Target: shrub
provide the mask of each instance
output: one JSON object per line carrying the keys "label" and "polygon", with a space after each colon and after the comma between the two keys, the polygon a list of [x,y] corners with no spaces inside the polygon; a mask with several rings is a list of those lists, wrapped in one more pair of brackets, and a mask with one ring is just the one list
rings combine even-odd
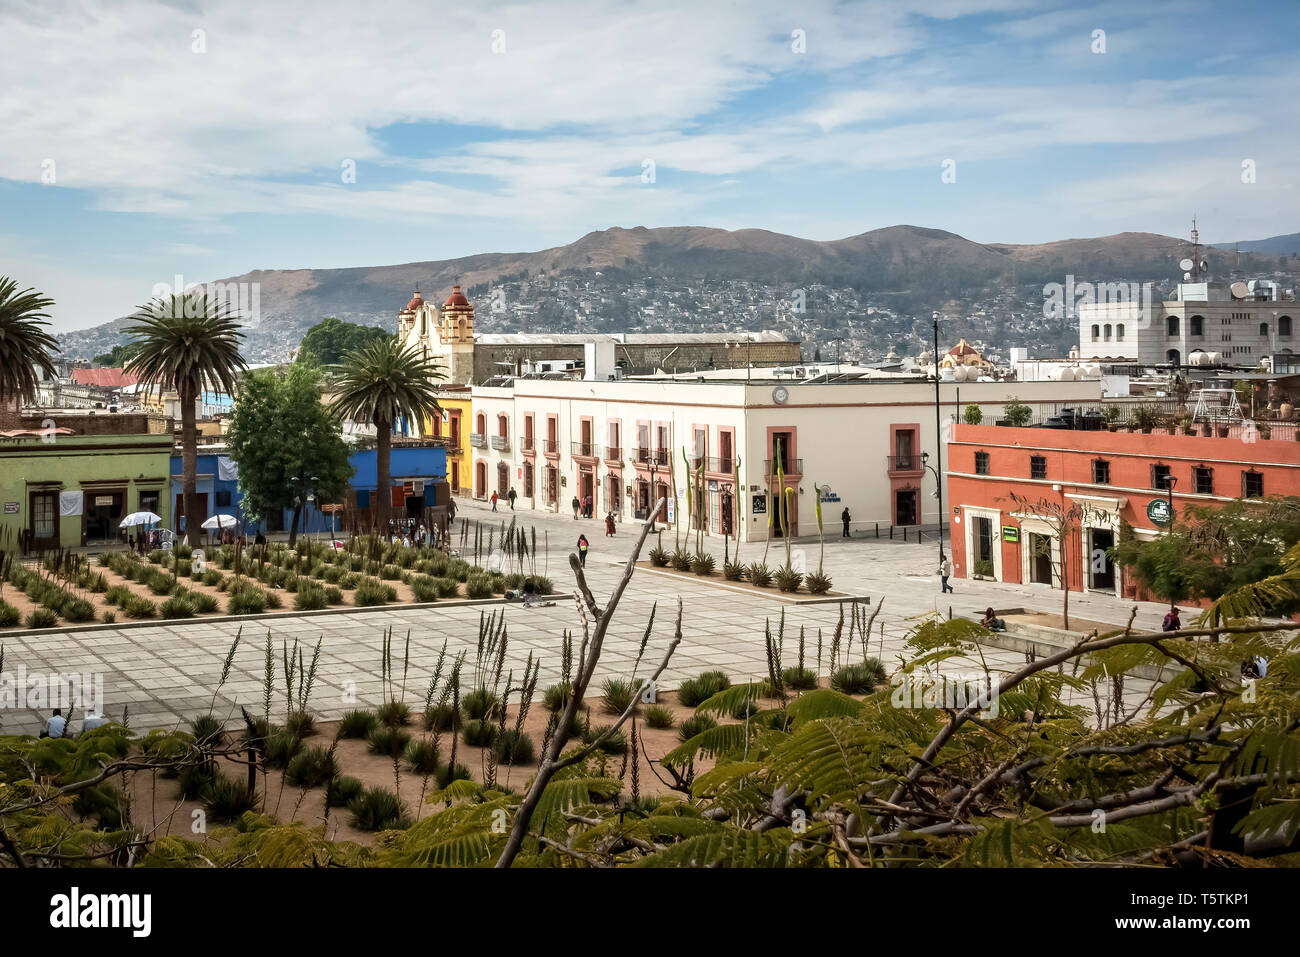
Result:
{"label": "shrub", "polygon": [[377,710],[377,717],[379,722],[389,727],[399,727],[408,724],[410,717],[410,708],[403,701],[389,700],[380,706]]}
{"label": "shrub", "polygon": [[294,608],[301,611],[310,610],[317,610],[326,607],[327,602],[324,589],[319,585],[304,578],[299,585],[294,601]]}
{"label": "shrub", "polygon": [[771,585],[773,578],[771,570],[764,563],[758,562],[754,562],[747,567],[747,576],[749,581],[756,586],[765,588]]}
{"label": "shrub", "polygon": [[688,707],[695,707],[715,694],[730,687],[731,683],[729,678],[723,671],[711,670],[702,673],[695,678],[682,683],[678,689],[678,699],[681,704]]}
{"label": "shrub", "polygon": [[798,667],[792,667],[782,670],[782,679],[785,685],[796,690],[809,690],[817,687],[817,675],[810,669]]}
{"label": "shrub", "polygon": [[160,608],[160,614],[163,619],[181,619],[195,617],[195,605],[188,597],[180,596],[173,596],[164,601]]}
{"label": "shrub", "polygon": [[87,600],[79,598],[73,598],[64,603],[62,610],[62,616],[69,622],[81,622],[94,620],[95,614],[94,606]]}
{"label": "shrub", "polygon": [[435,592],[438,598],[442,599],[459,597],[459,587],[460,583],[455,577],[438,577],[433,580]]}
{"label": "shrub", "polygon": [[1008,425],[1015,427],[1021,427],[1027,425],[1032,418],[1033,414],[1030,407],[1020,402],[1016,396],[1008,396],[1003,408],[1003,416]]}
{"label": "shrub", "polygon": [[433,740],[426,738],[410,740],[404,751],[403,757],[411,771],[418,774],[431,775],[435,773],[438,767],[438,746]]}
{"label": "shrub", "polygon": [[671,555],[668,551],[660,545],[656,545],[650,549],[648,554],[651,562],[654,567],[666,567],[669,563]]}
{"label": "shrub", "polygon": [[543,596],[548,596],[554,594],[554,586],[552,581],[548,578],[544,576],[537,576],[533,578],[537,594]]}
{"label": "shrub", "polygon": [[693,559],[688,549],[681,547],[677,547],[670,556],[670,561],[673,567],[680,571],[690,571]]}
{"label": "shrub", "polygon": [[204,800],[205,792],[214,781],[215,775],[211,766],[207,764],[198,764],[184,766],[179,772],[177,776],[180,792],[180,797],[184,800]]}
{"label": "shrub", "polygon": [[201,746],[215,748],[222,744],[224,737],[224,732],[222,724],[214,715],[209,713],[195,718],[191,723],[191,730],[197,743]]}
{"label": "shrub", "polygon": [[461,723],[459,715],[454,707],[449,704],[438,704],[426,709],[423,716],[424,727],[425,731],[449,731],[459,730]]}
{"label": "shrub", "polygon": [[494,746],[496,757],[499,763],[515,766],[533,764],[535,759],[535,751],[533,739],[525,732],[508,729],[499,734]]}
{"label": "shrub", "polygon": [[493,591],[491,577],[485,574],[476,573],[470,575],[466,581],[466,596],[471,599],[483,599],[492,597]]}
{"label": "shrub", "polygon": [[397,565],[393,564],[383,565],[378,576],[382,579],[391,581],[395,580],[400,580],[401,576],[401,568]]}
{"label": "shrub", "polygon": [[967,405],[964,411],[963,416],[964,424],[971,425],[979,425],[982,421],[982,413],[980,407],[976,404],[972,403]]}
{"label": "shrub", "polygon": [[357,586],[353,596],[353,604],[360,607],[385,605],[388,601],[389,587],[372,578],[364,578]]}
{"label": "shrub", "polygon": [[335,777],[338,771],[336,760],[329,750],[320,746],[312,746],[303,749],[293,756],[286,767],[286,781],[291,785],[298,787],[319,787]]}
{"label": "shrub", "polygon": [[742,721],[756,714],[760,709],[758,701],[754,698],[745,698],[734,705],[730,710],[730,716],[735,719]]}
{"label": "shrub", "polygon": [[567,683],[559,683],[548,687],[544,692],[543,701],[544,707],[550,712],[559,712],[567,706],[571,693],[571,686]]}
{"label": "shrub", "polygon": [[336,585],[341,581],[345,573],[343,569],[337,566],[327,566],[320,576],[325,583]]}
{"label": "shrub", "polygon": [[309,711],[303,710],[295,710],[288,716],[285,727],[292,734],[300,739],[315,734],[315,719]]}
{"label": "shrub", "polygon": [[797,592],[803,581],[803,575],[788,564],[777,570],[773,577],[779,590],[788,593]]}
{"label": "shrub", "polygon": [[188,578],[192,576],[192,564],[190,560],[186,559],[181,559],[178,557],[174,567],[175,575],[179,578]]}
{"label": "shrub", "polygon": [[712,555],[706,552],[699,552],[693,556],[691,568],[696,575],[703,576],[712,576],[716,568],[716,560]]}
{"label": "shrub", "polygon": [[723,567],[723,575],[726,580],[733,581],[741,581],[745,580],[746,568],[744,565],[734,561],[726,561]]}
{"label": "shrub", "polygon": [[[116,623],[116,613],[111,610],[105,610],[102,615],[102,620],[106,623]],[[0,614],[0,624],[3,624],[3,614]]]}
{"label": "shrub", "polygon": [[410,733],[400,728],[378,725],[368,734],[368,749],[372,754],[394,758],[400,756],[404,751],[411,738]]}
{"label": "shrub", "polygon": [[257,586],[246,584],[230,595],[227,605],[227,613],[231,615],[257,614],[263,612],[267,605],[267,593]]}
{"label": "shrub", "polygon": [[278,593],[274,591],[263,591],[262,593],[267,608],[276,609],[282,607],[282,601]]}
{"label": "shrub", "polygon": [[344,714],[340,722],[339,732],[343,738],[367,738],[379,723],[377,716],[373,712],[362,710],[352,710]]}
{"label": "shrub", "polygon": [[123,585],[116,585],[111,587],[104,593],[106,602],[111,605],[121,605],[127,597],[133,593]]}
{"label": "shrub", "polygon": [[382,787],[368,788],[348,802],[347,806],[352,815],[354,826],[362,830],[376,831],[405,828],[409,823],[399,798],[391,791]]}
{"label": "shrub", "polygon": [[[623,754],[627,749],[627,738],[621,730],[614,730],[609,735],[600,745],[597,750],[610,754]],[[583,735],[584,743],[590,744],[607,731],[610,726],[598,726],[593,728],[588,728]]]}
{"label": "shrub", "polygon": [[805,583],[808,591],[812,594],[818,595],[827,593],[830,589],[832,584],[832,579],[820,571],[806,576]]}
{"label": "shrub", "polygon": [[445,788],[452,780],[472,780],[469,769],[461,763],[456,763],[454,767],[445,764],[439,768],[436,775],[436,781],[439,788]]}
{"label": "shrub", "polygon": [[148,577],[146,584],[153,593],[160,596],[170,595],[177,584],[177,580],[170,575],[156,570]]}
{"label": "shrub", "polygon": [[652,728],[659,729],[667,729],[673,727],[675,721],[673,713],[667,706],[656,704],[647,706],[644,710],[643,717],[645,724]]}
{"label": "shrub", "polygon": [[497,695],[487,688],[477,688],[464,696],[461,700],[461,706],[466,718],[474,720],[486,720],[491,718],[495,712],[498,702]]}
{"label": "shrub", "polygon": [[223,581],[224,575],[217,569],[208,567],[202,574],[202,583],[209,586],[216,586]]}
{"label": "shrub", "polygon": [[246,781],[233,779],[217,774],[203,789],[203,803],[209,817],[217,821],[232,821],[238,819],[244,812],[254,810],[257,805],[257,795],[248,788]]}
{"label": "shrub", "polygon": [[58,617],[55,612],[47,608],[42,607],[34,610],[29,614],[25,622],[26,627],[32,629],[38,629],[52,627],[57,623]]}
{"label": "shrub", "polygon": [[328,807],[341,807],[345,806],[362,792],[364,787],[362,782],[357,778],[349,776],[340,776],[329,780],[325,786],[325,802]]}
{"label": "shrub", "polygon": [[302,747],[300,739],[294,734],[287,730],[276,730],[265,739],[263,746],[264,760],[267,766],[273,768],[285,768]]}
{"label": "shrub", "polygon": [[121,605],[121,610],[131,619],[145,619],[154,617],[157,609],[155,603],[140,596],[130,594]]}
{"label": "shrub", "polygon": [[497,726],[488,720],[472,719],[466,721],[463,727],[463,734],[464,740],[467,745],[479,747],[486,747],[491,745],[496,734]]}
{"label": "shrub", "polygon": [[0,600],[0,627],[11,627],[18,624],[21,620],[21,614],[16,607]]}
{"label": "shrub", "polygon": [[885,682],[886,676],[883,664],[876,658],[869,658],[862,663],[847,665],[835,671],[831,679],[831,688],[846,694],[865,694],[873,692],[877,686]]}
{"label": "shrub", "polygon": [[337,586],[329,585],[322,590],[328,605],[336,605],[343,603],[343,596],[341,590]]}
{"label": "shrub", "polygon": [[717,726],[717,721],[707,714],[697,714],[683,721],[679,728],[679,738],[684,742],[689,740],[698,734],[704,731]]}
{"label": "shrub", "polygon": [[410,585],[415,600],[419,602],[435,602],[439,596],[437,586],[432,578],[418,575],[411,578]]}
{"label": "shrub", "polygon": [[618,678],[610,678],[605,680],[602,686],[603,700],[603,710],[607,713],[615,715],[621,715],[632,701],[634,695],[637,689],[630,680]]}

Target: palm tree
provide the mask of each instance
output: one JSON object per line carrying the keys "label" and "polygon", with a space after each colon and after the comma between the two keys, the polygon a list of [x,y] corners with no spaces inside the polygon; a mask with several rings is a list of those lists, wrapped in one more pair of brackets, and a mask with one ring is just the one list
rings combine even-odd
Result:
{"label": "palm tree", "polygon": [[403,348],[399,340],[394,337],[373,342],[343,356],[342,360],[335,368],[334,397],[330,405],[340,417],[373,424],[377,432],[377,487],[378,507],[376,515],[380,529],[387,535],[391,496],[391,442],[394,425],[400,419],[420,423],[435,415],[441,415],[441,408],[437,400],[435,381],[445,378],[443,367],[424,356],[417,347]]}
{"label": "palm tree", "polygon": [[54,304],[52,299],[44,297],[31,288],[18,292],[16,281],[0,275],[0,418],[12,402],[15,415],[23,402],[35,400],[39,382],[38,371],[50,378],[56,374],[50,353],[59,351],[57,340],[46,330],[48,315],[46,310]]}
{"label": "palm tree", "polygon": [[201,521],[197,521],[196,462],[197,450],[196,403],[205,389],[234,395],[237,373],[247,368],[238,348],[243,337],[236,315],[221,301],[198,291],[158,298],[143,306],[131,317],[138,322],[126,330],[141,347],[125,368],[137,376],[144,389],[173,390],[178,394],[181,406],[183,503],[186,520],[186,537],[192,548],[200,545]]}

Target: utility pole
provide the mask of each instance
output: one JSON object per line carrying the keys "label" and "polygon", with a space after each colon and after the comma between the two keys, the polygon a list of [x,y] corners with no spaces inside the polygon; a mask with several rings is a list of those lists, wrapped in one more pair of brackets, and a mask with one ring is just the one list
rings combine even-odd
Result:
{"label": "utility pole", "polygon": [[937,452],[936,461],[936,496],[938,503],[939,535],[939,552],[941,565],[944,557],[944,510],[942,480],[943,468],[943,436],[941,423],[940,378],[938,339],[939,312],[932,312],[933,328],[936,439]]}

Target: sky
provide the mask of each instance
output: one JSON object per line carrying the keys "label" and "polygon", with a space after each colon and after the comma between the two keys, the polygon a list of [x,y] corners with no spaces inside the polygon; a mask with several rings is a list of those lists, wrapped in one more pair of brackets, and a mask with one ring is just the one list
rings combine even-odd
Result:
{"label": "sky", "polygon": [[90,327],[133,311],[159,283],[210,281],[262,269],[380,265],[549,248],[611,226],[760,228],[826,241],[900,223],[945,229],[980,242],[1032,243],[1137,230],[1186,237],[1194,215],[1207,242],[1262,238],[1300,230],[1297,26],[1300,2],[913,0],[898,3],[766,0],[554,0],[515,4],[307,0],[163,3],[146,0],[0,0],[0,271],[53,297],[57,330]]}

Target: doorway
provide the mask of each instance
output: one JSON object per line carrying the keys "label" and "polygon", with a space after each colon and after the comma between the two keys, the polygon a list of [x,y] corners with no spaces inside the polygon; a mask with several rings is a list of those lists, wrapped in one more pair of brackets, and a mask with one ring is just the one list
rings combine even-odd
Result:
{"label": "doorway", "polygon": [[481,461],[475,464],[475,497],[482,499],[486,498],[487,494],[487,468],[486,463]]}
{"label": "doorway", "polygon": [[913,489],[900,489],[895,492],[895,518],[894,525],[899,526],[909,526],[917,524],[917,491]]}
{"label": "doorway", "polygon": [[1090,557],[1090,587],[1099,590],[1115,591],[1115,570],[1108,551],[1114,546],[1114,531],[1107,529],[1090,529],[1091,544]]}
{"label": "doorway", "polygon": [[85,494],[86,538],[88,542],[106,542],[119,540],[121,534],[119,524],[124,515],[125,492],[113,492],[87,491]]}
{"label": "doorway", "polygon": [[1045,534],[1031,533],[1029,537],[1030,552],[1030,582],[1052,586],[1053,582],[1051,551],[1052,545],[1051,538]]}

